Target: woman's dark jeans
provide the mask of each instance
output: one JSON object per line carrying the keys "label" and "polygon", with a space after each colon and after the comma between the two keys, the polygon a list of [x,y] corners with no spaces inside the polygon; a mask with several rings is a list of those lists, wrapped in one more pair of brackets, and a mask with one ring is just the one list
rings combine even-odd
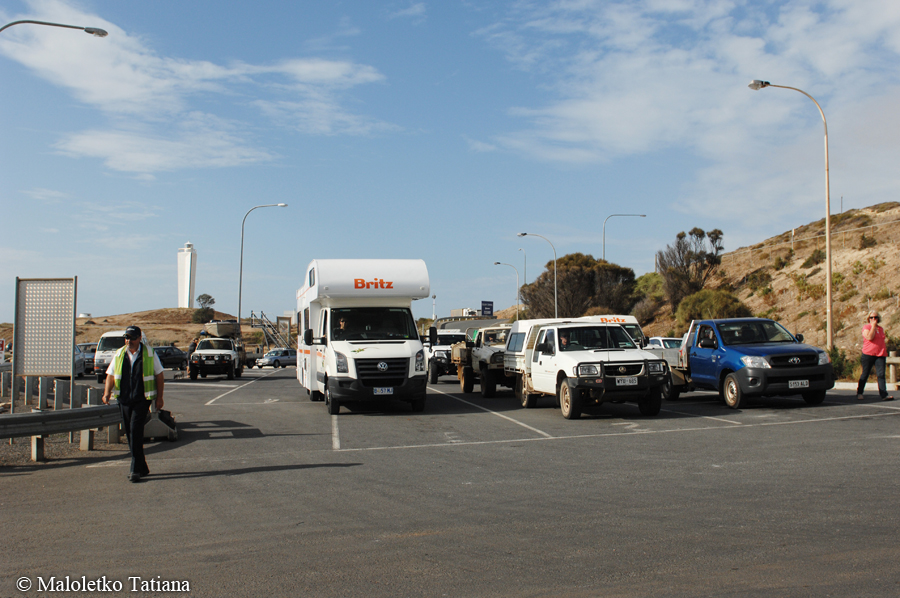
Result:
{"label": "woman's dark jeans", "polygon": [[874,356],[862,354],[861,362],[862,366],[862,375],[858,382],[857,395],[862,395],[873,366],[876,370],[877,381],[880,397],[884,398],[888,396],[885,378],[886,358],[883,356]]}

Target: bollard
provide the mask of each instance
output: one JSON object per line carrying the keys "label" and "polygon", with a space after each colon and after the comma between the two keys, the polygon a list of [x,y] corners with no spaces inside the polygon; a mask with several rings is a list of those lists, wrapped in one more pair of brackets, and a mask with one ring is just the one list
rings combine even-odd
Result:
{"label": "bollard", "polygon": [[82,430],[81,429],[80,451],[92,451],[94,447],[93,448],[94,438],[94,431],[90,429]]}
{"label": "bollard", "polygon": [[88,387],[86,393],[87,391],[87,406],[96,406],[102,404],[101,399],[101,392],[99,389]]}
{"label": "bollard", "polygon": [[37,380],[34,376],[25,376],[25,387],[24,403],[26,407],[31,400],[33,396]]}
{"label": "bollard", "polygon": [[70,383],[66,380],[55,380],[54,401],[54,410],[61,410],[66,402],[68,401]]}
{"label": "bollard", "polygon": [[39,377],[39,388],[38,409],[43,410],[47,409],[50,387],[52,383],[52,379],[47,377]]}
{"label": "bollard", "polygon": [[11,395],[11,372],[5,371],[0,372],[0,398],[5,398]]}
{"label": "bollard", "polygon": [[[889,378],[888,382],[892,384],[897,384],[896,365],[892,363],[889,366]],[[897,357],[897,351],[889,351],[889,357]]]}

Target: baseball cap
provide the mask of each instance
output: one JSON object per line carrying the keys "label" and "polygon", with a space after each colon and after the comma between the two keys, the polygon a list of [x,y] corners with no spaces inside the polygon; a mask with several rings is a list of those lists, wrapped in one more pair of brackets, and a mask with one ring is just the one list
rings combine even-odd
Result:
{"label": "baseball cap", "polygon": [[135,339],[140,339],[142,336],[142,332],[140,328],[136,326],[128,326],[125,331],[125,338],[130,340]]}

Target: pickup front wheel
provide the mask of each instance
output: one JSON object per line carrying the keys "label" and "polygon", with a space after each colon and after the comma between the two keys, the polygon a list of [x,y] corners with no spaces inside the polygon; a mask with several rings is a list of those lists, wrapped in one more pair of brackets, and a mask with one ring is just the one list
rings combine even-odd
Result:
{"label": "pickup front wheel", "polygon": [[661,409],[662,396],[661,391],[661,387],[651,388],[651,389],[647,396],[638,403],[639,409],[642,415],[647,416],[654,416],[658,415]]}
{"label": "pickup front wheel", "polygon": [[566,379],[562,379],[559,384],[557,393],[562,414],[565,419],[576,419],[580,418],[582,409],[581,390],[577,389],[571,389]]}
{"label": "pickup front wheel", "polygon": [[728,374],[724,380],[723,395],[726,405],[733,409],[738,409],[745,404],[746,399],[735,374]]}
{"label": "pickup front wheel", "polygon": [[473,368],[465,366],[467,367],[463,367],[462,374],[460,378],[461,387],[462,393],[471,393],[474,388],[474,372]]}

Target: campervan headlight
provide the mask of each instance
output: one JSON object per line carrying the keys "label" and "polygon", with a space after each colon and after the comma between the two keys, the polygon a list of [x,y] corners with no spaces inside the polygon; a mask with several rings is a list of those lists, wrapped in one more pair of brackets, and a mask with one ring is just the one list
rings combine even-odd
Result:
{"label": "campervan headlight", "polygon": [[348,361],[345,355],[339,352],[335,351],[335,361],[336,369],[337,373],[349,373],[349,368]]}
{"label": "campervan headlight", "polygon": [[416,353],[415,360],[415,372],[425,372],[425,367],[424,350],[420,350]]}
{"label": "campervan headlight", "polygon": [[601,376],[601,369],[599,365],[593,364],[579,364],[577,367],[577,375],[583,377],[588,376],[592,377]]}

